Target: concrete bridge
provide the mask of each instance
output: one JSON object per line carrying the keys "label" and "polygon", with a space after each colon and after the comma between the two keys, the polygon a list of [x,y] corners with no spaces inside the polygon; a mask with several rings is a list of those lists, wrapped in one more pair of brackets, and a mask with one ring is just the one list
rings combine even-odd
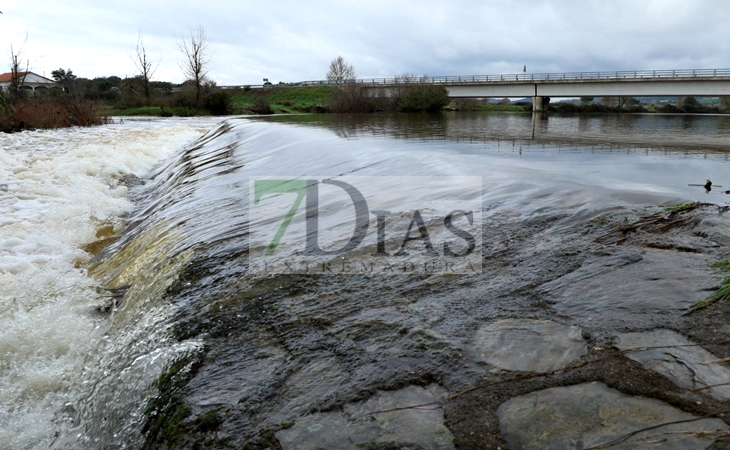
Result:
{"label": "concrete bridge", "polygon": [[[675,96],[717,96],[730,95],[730,69],[691,69],[687,70],[618,71],[610,72],[589,72],[526,74],[446,77],[426,77],[415,80],[406,80],[411,83],[443,84],[452,98],[476,98],[533,97],[533,110],[540,111],[546,107],[550,97],[573,97],[592,96],[596,97]],[[356,82],[372,89],[385,88],[386,92],[397,87],[403,81],[398,79],[355,80]]]}
{"label": "concrete bridge", "polygon": [[499,75],[486,75],[423,77],[405,77],[361,79],[335,82],[327,81],[306,81],[295,83],[283,83],[272,87],[327,85],[357,85],[371,90],[374,96],[390,95],[406,85],[421,84],[431,84],[444,85],[452,98],[478,98],[533,97],[533,111],[543,111],[551,97],[611,96],[616,97],[655,96],[721,96],[730,95],[730,69],[686,69],[684,70],[651,70],[629,71],[551,73],[534,74],[530,73]]}

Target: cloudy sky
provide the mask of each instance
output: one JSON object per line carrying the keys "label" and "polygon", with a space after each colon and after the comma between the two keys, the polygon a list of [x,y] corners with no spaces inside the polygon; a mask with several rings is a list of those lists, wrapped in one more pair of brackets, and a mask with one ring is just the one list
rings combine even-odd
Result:
{"label": "cloudy sky", "polygon": [[132,58],[139,35],[150,56],[159,63],[156,80],[179,82],[185,81],[179,66],[178,42],[192,28],[203,27],[207,35],[211,60],[209,76],[220,85],[260,84],[265,76],[275,83],[324,79],[329,62],[339,54],[354,67],[359,78],[390,77],[406,72],[419,75],[517,74],[526,64],[528,73],[609,70],[712,68],[730,68],[730,1],[724,0],[376,0],[341,1],[301,0],[234,0],[118,1],[56,0],[14,1],[0,0],[0,45],[0,72],[9,71],[10,44],[17,50],[28,36],[22,52],[32,71],[48,76],[56,68],[71,69],[78,77],[131,76],[137,72]]}

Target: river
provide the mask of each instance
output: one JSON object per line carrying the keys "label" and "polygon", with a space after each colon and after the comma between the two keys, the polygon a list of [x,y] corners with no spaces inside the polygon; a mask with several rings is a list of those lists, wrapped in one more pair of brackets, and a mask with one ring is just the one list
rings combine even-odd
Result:
{"label": "river", "polygon": [[[378,393],[425,387],[430,391],[409,398],[415,402],[466,389],[498,373],[475,347],[484,324],[526,317],[581,328],[583,338],[596,348],[622,332],[689,327],[680,314],[713,289],[719,277],[710,264],[726,256],[730,228],[713,211],[700,212],[693,232],[628,244],[610,237],[618,225],[636,223],[673,205],[702,201],[724,207],[730,199],[730,117],[674,115],[588,115],[535,118],[528,114],[458,113],[436,115],[321,115],[233,118],[127,119],[108,126],[0,134],[0,448],[154,448],[163,442],[175,446],[212,445],[296,446],[304,423],[315,415],[360,408]],[[416,250],[426,246],[425,229],[436,252],[445,258],[447,246],[469,263],[437,271]],[[470,422],[448,407],[442,437],[469,447]],[[277,256],[268,259],[267,248],[292,202],[287,193],[307,198],[280,239]],[[322,246],[319,257],[303,262],[305,243]],[[319,224],[307,229],[304,210],[319,209]],[[355,191],[366,199],[365,223],[360,222]],[[313,207],[308,182],[318,185],[320,203]],[[329,270],[344,257],[356,270]],[[383,261],[394,261],[383,274],[370,269]],[[413,260],[394,256],[408,244]],[[442,218],[456,210],[456,230]],[[336,253],[349,242],[360,245],[348,253]],[[306,184],[281,186],[282,180],[308,180]],[[639,267],[637,280],[621,269]],[[470,414],[479,408],[468,404],[457,406]],[[497,433],[486,443],[505,443]]]}

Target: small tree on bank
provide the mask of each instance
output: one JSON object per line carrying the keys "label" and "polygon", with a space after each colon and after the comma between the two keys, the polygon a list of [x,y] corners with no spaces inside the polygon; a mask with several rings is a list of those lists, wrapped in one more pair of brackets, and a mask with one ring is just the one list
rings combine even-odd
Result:
{"label": "small tree on bank", "polygon": [[18,97],[21,93],[21,88],[24,83],[26,74],[29,69],[29,63],[27,61],[24,69],[22,65],[22,61],[25,44],[27,43],[28,35],[26,34],[25,40],[18,50],[16,52],[11,42],[10,46],[11,68],[11,80],[9,90],[11,97]]}
{"label": "small tree on bank", "polygon": [[326,76],[327,81],[334,82],[350,81],[356,79],[356,74],[352,65],[349,64],[340,56],[330,61],[329,70]]}
{"label": "small tree on bank", "polygon": [[71,69],[65,70],[61,68],[51,71],[51,75],[54,80],[62,84],[72,80],[77,79],[77,76],[73,73]]}
{"label": "small tree on bank", "polygon": [[138,80],[145,99],[145,103],[149,106],[151,97],[151,86],[152,78],[158,67],[154,65],[148,56],[141,36],[139,36],[135,49],[135,57],[133,58],[137,71],[136,77]]}
{"label": "small tree on bank", "polygon": [[74,74],[70,68],[66,70],[60,68],[51,72],[51,77],[56,81],[63,86],[64,91],[79,96],[80,94],[79,90],[76,85],[78,77]]}
{"label": "small tree on bank", "polygon": [[205,31],[201,25],[196,29],[190,29],[187,36],[182,38],[178,43],[178,47],[183,55],[183,59],[179,64],[185,76],[194,83],[196,104],[200,105],[202,87],[207,75],[210,58],[208,54],[208,41]]}

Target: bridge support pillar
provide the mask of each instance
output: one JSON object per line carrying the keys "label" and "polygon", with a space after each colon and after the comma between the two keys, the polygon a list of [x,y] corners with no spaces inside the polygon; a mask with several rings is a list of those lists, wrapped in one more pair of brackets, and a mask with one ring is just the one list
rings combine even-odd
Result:
{"label": "bridge support pillar", "polygon": [[550,100],[550,97],[537,96],[532,98],[533,112],[547,112]]}

